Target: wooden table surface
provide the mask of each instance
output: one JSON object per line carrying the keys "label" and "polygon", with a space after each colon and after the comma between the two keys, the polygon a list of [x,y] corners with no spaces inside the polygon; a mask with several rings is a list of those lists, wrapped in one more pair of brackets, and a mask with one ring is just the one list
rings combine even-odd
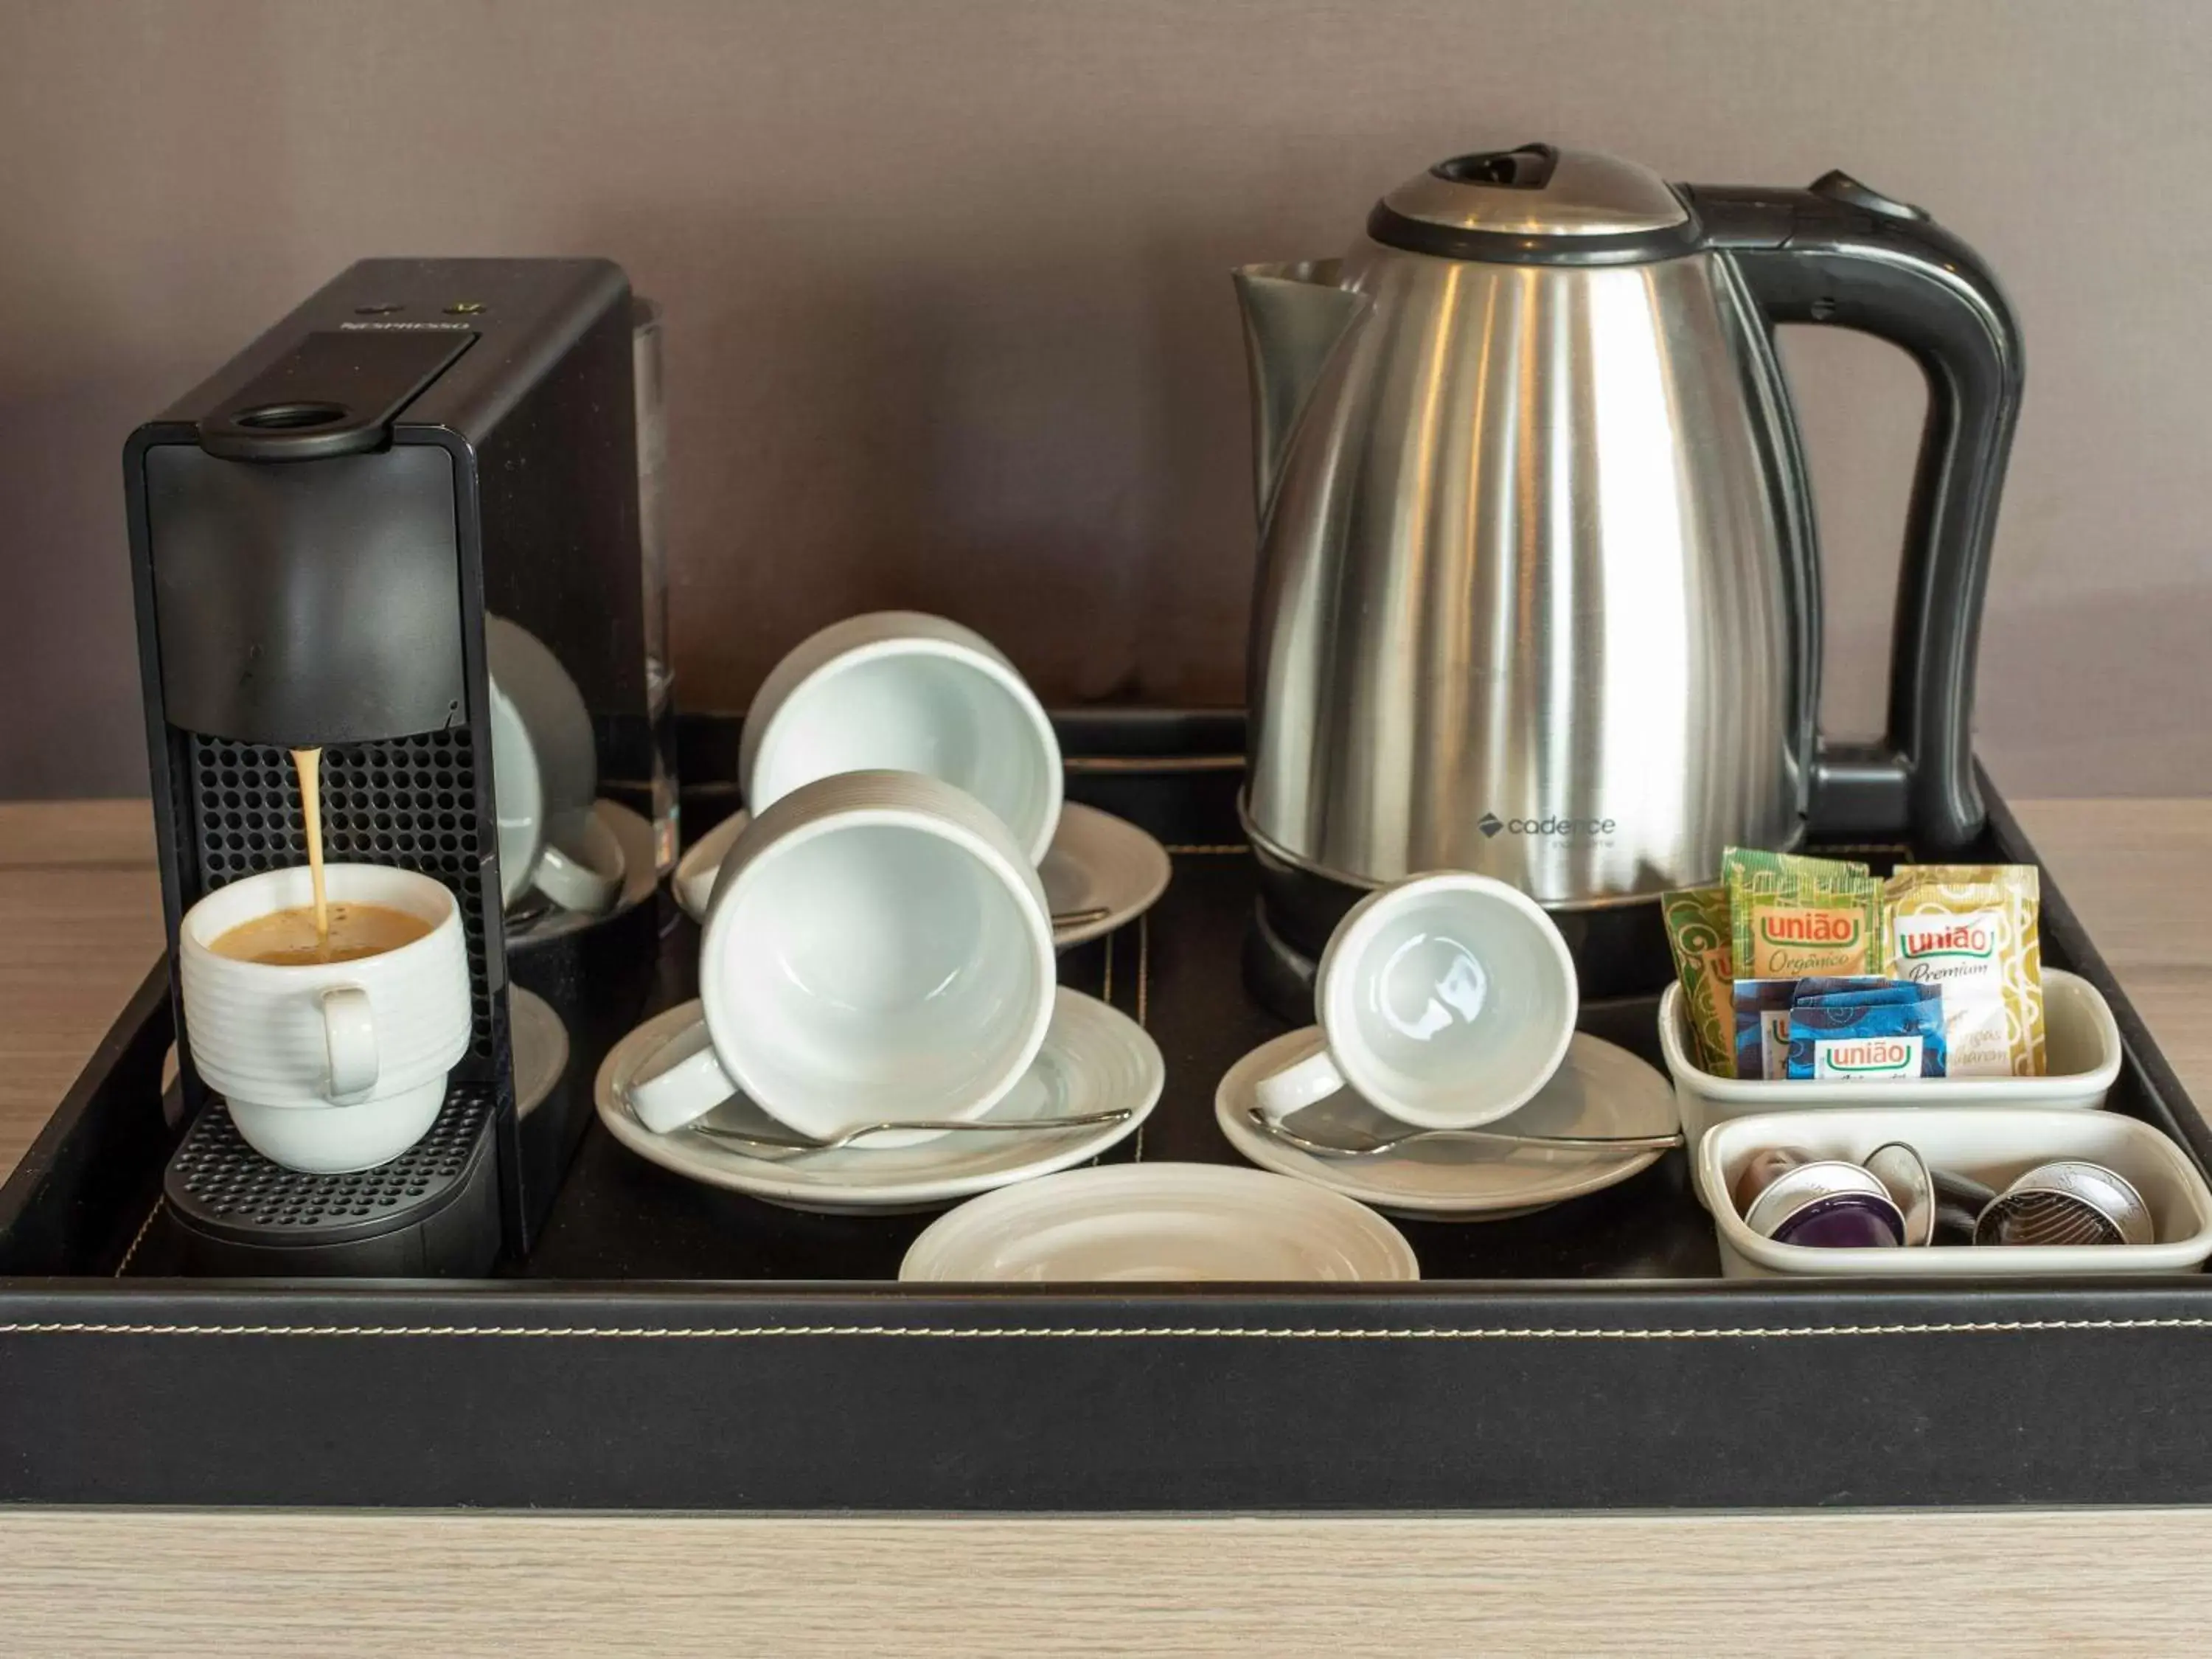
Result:
{"label": "wooden table surface", "polygon": [[[1993,1650],[2175,1654],[2205,1650],[2212,1510],[1355,1516],[807,1518],[529,1514],[0,1510],[0,1654],[390,1653],[395,1642],[435,1654],[904,1653],[1740,1652]],[[0,1170],[11,1168],[159,948],[158,893],[143,802],[0,804]],[[2031,802],[2019,815],[2194,1097],[2212,1098],[2212,800]]]}

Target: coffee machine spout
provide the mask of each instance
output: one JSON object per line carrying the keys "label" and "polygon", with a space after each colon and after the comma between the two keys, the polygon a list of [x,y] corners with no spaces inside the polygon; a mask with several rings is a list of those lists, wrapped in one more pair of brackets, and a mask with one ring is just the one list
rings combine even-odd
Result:
{"label": "coffee machine spout", "polygon": [[1232,272],[1243,317],[1252,395],[1255,501],[1261,520],[1267,518],[1288,441],[1326,365],[1356,323],[1371,307],[1366,295],[1338,286],[1341,261],[1330,259],[1246,265]]}

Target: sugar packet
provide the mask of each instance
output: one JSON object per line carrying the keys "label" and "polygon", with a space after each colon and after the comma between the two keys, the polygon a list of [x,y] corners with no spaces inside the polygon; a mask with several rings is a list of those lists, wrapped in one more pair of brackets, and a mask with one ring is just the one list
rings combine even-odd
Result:
{"label": "sugar packet", "polygon": [[1838,997],[1850,994],[1880,991],[1896,987],[1897,981],[1881,975],[1838,976],[1809,976],[1796,981],[1792,1002]]}
{"label": "sugar packet", "polygon": [[1790,1079],[1869,1081],[1946,1075],[1943,990],[1939,985],[1887,981],[1870,987],[1809,996],[1800,994],[1787,1012],[1789,1039],[1785,1073]]}
{"label": "sugar packet", "polygon": [[1798,982],[1789,979],[1762,981],[1737,978],[1732,981],[1731,998],[1734,1019],[1735,1076],[1747,1079],[1781,1080],[1785,1078],[1789,1036],[1789,1007]]}
{"label": "sugar packet", "polygon": [[1729,885],[1734,946],[1732,969],[1736,978],[1764,981],[1824,975],[1878,974],[1883,969],[1887,953],[1881,933],[1882,890],[1881,882],[1862,870],[1740,867],[1730,869]]}
{"label": "sugar packet", "polygon": [[1709,1073],[1723,1077],[1736,1076],[1731,999],[1733,942],[1725,885],[1664,892],[1662,898],[1662,916],[1699,1062]]}
{"label": "sugar packet", "polygon": [[1722,885],[1726,886],[1739,874],[1790,872],[1800,874],[1866,877],[1871,872],[1863,862],[1826,859],[1806,854],[1768,851],[1762,849],[1727,847],[1723,853]]}
{"label": "sugar packet", "polygon": [[1807,994],[1837,994],[1882,987],[1890,982],[1878,975],[1734,981],[1732,994],[1737,1077],[1778,1081],[1786,1078],[1790,1035],[1789,1012],[1794,1002]]}
{"label": "sugar packet", "polygon": [[1941,986],[1951,1076],[2042,1075],[2046,1068],[2039,937],[2039,881],[2033,866],[1903,866],[1890,877],[1885,893],[1893,971],[1899,979]]}

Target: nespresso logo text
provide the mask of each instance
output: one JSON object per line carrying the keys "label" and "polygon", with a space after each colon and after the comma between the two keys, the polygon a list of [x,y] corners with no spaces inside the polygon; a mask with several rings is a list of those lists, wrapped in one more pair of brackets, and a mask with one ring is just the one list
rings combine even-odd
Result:
{"label": "nespresso logo text", "polygon": [[472,325],[467,322],[422,320],[349,320],[339,325],[339,331],[473,331]]}

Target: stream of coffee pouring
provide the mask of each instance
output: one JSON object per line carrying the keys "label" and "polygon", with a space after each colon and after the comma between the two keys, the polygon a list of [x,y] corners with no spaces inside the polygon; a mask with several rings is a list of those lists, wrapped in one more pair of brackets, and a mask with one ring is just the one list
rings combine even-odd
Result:
{"label": "stream of coffee pouring", "polygon": [[319,810],[319,747],[291,750],[301,787],[304,830],[310,871],[318,941],[327,951],[330,932]]}

